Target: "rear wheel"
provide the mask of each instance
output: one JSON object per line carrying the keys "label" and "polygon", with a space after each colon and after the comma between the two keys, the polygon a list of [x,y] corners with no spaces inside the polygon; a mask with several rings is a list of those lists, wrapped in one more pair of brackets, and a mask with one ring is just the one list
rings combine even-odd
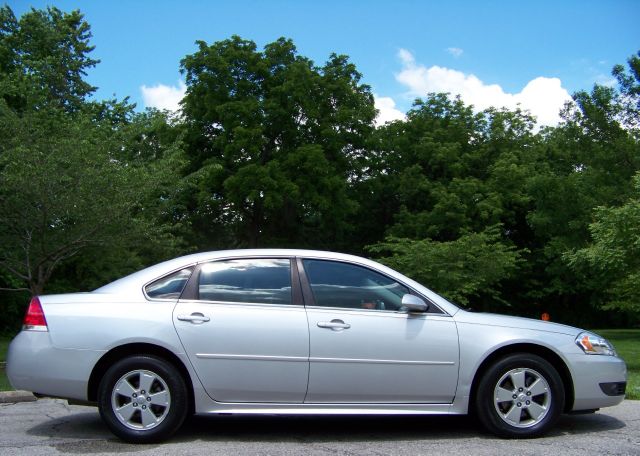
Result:
{"label": "rear wheel", "polygon": [[98,403],[101,416],[112,432],[123,440],[134,443],[142,443],[155,442],[169,438],[182,424],[186,416],[188,408],[188,395],[184,379],[173,365],[162,359],[150,356],[139,355],[126,358],[116,363],[107,370],[99,386]]}
{"label": "rear wheel", "polygon": [[556,369],[544,359],[536,355],[524,353],[520,353],[507,356],[499,360],[491,366],[480,381],[475,400],[476,413],[485,428],[497,435],[510,438],[523,438],[534,437],[544,434],[557,421],[564,407],[565,394],[562,381]]}

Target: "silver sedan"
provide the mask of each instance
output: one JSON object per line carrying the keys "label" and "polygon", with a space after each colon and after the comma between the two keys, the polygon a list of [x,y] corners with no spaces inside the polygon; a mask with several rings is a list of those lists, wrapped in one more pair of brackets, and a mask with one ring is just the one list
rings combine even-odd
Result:
{"label": "silver sedan", "polygon": [[33,297],[20,332],[9,346],[7,374],[14,387],[99,407],[102,418],[115,435],[129,442],[148,442],[166,439],[181,426],[188,414],[473,414],[486,429],[502,437],[533,437],[546,433],[562,413],[591,411],[622,402],[626,385],[626,366],[606,340],[593,333],[550,322],[465,311],[420,284],[380,264],[354,256],[328,252],[274,249],[225,251],[193,254],[155,265],[90,292]]}

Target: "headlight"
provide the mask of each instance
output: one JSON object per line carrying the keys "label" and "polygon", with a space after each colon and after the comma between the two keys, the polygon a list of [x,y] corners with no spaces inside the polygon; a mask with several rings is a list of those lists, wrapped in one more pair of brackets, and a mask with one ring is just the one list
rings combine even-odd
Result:
{"label": "headlight", "polygon": [[575,343],[587,354],[604,355],[617,356],[613,345],[605,339],[593,333],[583,332],[576,337]]}

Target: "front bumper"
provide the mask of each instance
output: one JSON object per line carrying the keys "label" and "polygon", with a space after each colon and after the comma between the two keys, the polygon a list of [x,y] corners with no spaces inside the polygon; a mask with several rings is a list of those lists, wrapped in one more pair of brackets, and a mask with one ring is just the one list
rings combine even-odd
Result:
{"label": "front bumper", "polygon": [[601,384],[613,384],[619,386],[627,381],[627,369],[623,360],[615,356],[593,355],[578,354],[570,357],[570,362],[574,385],[574,402],[572,411],[595,409],[619,404],[624,398],[624,389],[602,389]]}
{"label": "front bumper", "polygon": [[91,371],[104,352],[91,350],[65,349],[56,348],[51,344],[50,332],[28,331],[22,331],[14,338],[9,347],[7,359],[7,376],[12,386],[17,389],[31,391],[38,394],[84,401],[87,400],[87,386]]}

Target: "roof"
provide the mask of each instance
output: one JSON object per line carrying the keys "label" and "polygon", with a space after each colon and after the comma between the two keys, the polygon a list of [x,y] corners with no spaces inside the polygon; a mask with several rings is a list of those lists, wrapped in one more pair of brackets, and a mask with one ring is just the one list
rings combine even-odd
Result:
{"label": "roof", "polygon": [[96,289],[93,293],[125,294],[131,297],[136,296],[143,296],[142,288],[148,283],[171,272],[203,262],[228,258],[275,257],[295,257],[318,258],[340,260],[367,266],[396,278],[422,293],[450,314],[456,313],[459,309],[454,305],[424,286],[381,264],[358,256],[334,252],[299,249],[238,249],[203,252],[183,256],[160,263],[141,270]]}

